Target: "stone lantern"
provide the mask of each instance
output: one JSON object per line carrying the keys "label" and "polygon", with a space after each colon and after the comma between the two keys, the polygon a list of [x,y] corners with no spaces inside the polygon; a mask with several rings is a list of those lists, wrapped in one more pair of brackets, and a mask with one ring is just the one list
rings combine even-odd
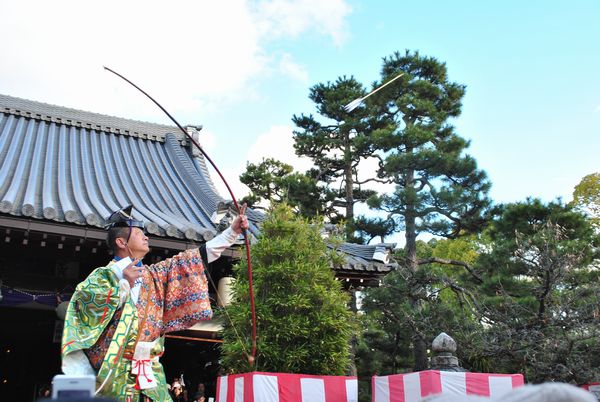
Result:
{"label": "stone lantern", "polygon": [[460,367],[458,359],[455,355],[457,347],[456,343],[452,337],[443,332],[442,332],[432,341],[432,352],[433,354],[430,365],[432,370],[460,372],[466,372],[467,370],[461,367]]}

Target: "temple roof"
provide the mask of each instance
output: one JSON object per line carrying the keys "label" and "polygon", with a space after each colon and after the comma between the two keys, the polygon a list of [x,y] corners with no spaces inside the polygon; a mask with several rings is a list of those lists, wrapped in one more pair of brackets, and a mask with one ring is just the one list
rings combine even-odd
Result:
{"label": "temple roof", "polygon": [[[377,277],[384,275],[397,267],[397,264],[391,259],[391,255],[396,243],[384,243],[368,245],[363,245],[348,243],[343,243],[336,248],[345,255],[345,260],[343,264],[334,268],[343,276],[343,273],[350,274],[346,277],[352,278],[354,274],[366,274]],[[329,248],[336,247],[330,243]]]}
{"label": "temple roof", "polygon": [[[219,228],[213,220],[218,206],[226,201],[217,191],[208,171],[205,158],[190,146],[190,141],[174,126],[156,124],[103,115],[4,95],[0,95],[0,216],[74,227],[103,228],[110,213],[129,204],[134,204],[134,218],[145,222],[147,232],[153,236],[184,241],[204,241],[213,237]],[[335,269],[343,271],[369,271],[377,276],[390,271],[394,267],[382,255],[383,250],[389,255],[390,245],[366,246],[344,244],[340,248],[347,256],[347,263]],[[247,213],[251,224],[251,232],[257,235],[263,215],[250,209]],[[196,140],[201,141],[197,127],[186,127]]]}
{"label": "temple roof", "polygon": [[[0,214],[102,228],[110,213],[128,204],[134,204],[134,217],[145,222],[148,233],[158,236],[200,241],[212,238],[216,232],[216,225],[211,219],[219,203],[224,201],[215,188],[202,155],[193,155],[187,138],[174,127],[124,119],[0,95]],[[257,214],[251,211],[248,218],[260,218]]]}

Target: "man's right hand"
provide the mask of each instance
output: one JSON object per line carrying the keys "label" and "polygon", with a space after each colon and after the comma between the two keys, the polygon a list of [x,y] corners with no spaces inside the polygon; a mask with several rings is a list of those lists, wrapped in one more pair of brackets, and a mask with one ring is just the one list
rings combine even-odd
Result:
{"label": "man's right hand", "polygon": [[123,278],[127,280],[131,287],[135,286],[134,285],[136,280],[140,278],[143,274],[144,266],[138,268],[136,265],[139,261],[139,259],[134,259],[123,271]]}
{"label": "man's right hand", "polygon": [[231,225],[232,230],[237,234],[241,234],[243,230],[247,230],[249,227],[249,223],[246,215],[245,214],[247,208],[247,204],[245,202],[241,207],[238,215],[234,220]]}

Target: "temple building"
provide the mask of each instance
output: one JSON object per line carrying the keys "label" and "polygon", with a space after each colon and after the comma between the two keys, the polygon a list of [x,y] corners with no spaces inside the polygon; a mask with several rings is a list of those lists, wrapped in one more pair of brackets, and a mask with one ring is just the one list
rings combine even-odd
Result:
{"label": "temple building", "polygon": [[[40,389],[60,372],[60,342],[65,306],[75,286],[95,268],[106,264],[110,257],[105,242],[105,220],[111,212],[130,204],[134,205],[134,217],[145,222],[151,249],[144,262],[151,263],[206,242],[227,226],[232,214],[231,202],[219,194],[212,180],[204,157],[175,126],[154,124],[82,111],[8,96],[0,94],[0,323],[0,400],[35,400]],[[220,344],[220,323],[210,321],[168,336],[165,355],[162,359],[169,382],[182,374],[191,386],[200,381],[210,384],[216,379]],[[345,263],[332,268],[348,290],[374,285],[395,266],[389,257],[393,244],[363,246],[344,243]],[[232,266],[240,257],[241,240],[212,264],[211,298],[215,301],[217,292],[225,293]],[[249,210],[250,237],[259,236],[262,216],[260,212]],[[187,125],[186,130],[201,144],[200,127]]]}

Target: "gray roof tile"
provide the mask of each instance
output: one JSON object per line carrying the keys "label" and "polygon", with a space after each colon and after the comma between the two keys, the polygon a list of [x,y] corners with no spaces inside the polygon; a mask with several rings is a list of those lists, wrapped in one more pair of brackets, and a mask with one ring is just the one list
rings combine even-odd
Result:
{"label": "gray roof tile", "polygon": [[146,221],[148,232],[155,235],[201,241],[214,235],[216,229],[211,218],[218,202],[223,201],[209,175],[205,160],[202,156],[193,157],[188,144],[175,127],[135,121],[0,95],[0,213],[23,217],[99,227],[103,226],[110,213],[125,205],[134,204],[134,217]]}
{"label": "gray roof tile", "polygon": [[[31,101],[0,94],[0,213],[19,217],[102,228],[111,212],[130,204],[134,205],[134,218],[145,221],[148,233],[158,236],[201,241],[213,237],[217,228],[210,218],[220,202],[225,201],[215,189],[203,155],[194,156],[188,141],[177,127],[136,121]],[[395,245],[385,244],[366,246],[346,243],[339,247],[346,256],[346,263],[335,269],[357,273],[371,272],[377,275],[389,272],[396,264],[381,260],[381,251],[389,251]],[[264,218],[260,212],[247,210],[252,234],[258,234],[257,224]]]}
{"label": "gray roof tile", "polygon": [[[385,243],[369,245],[363,245],[348,243],[344,243],[338,246],[328,244],[329,248],[338,247],[339,251],[343,253],[346,261],[340,266],[335,268],[343,271],[366,272],[378,274],[385,274],[396,268],[397,264],[388,258],[396,244],[394,243]],[[385,259],[381,257],[385,254]]]}

